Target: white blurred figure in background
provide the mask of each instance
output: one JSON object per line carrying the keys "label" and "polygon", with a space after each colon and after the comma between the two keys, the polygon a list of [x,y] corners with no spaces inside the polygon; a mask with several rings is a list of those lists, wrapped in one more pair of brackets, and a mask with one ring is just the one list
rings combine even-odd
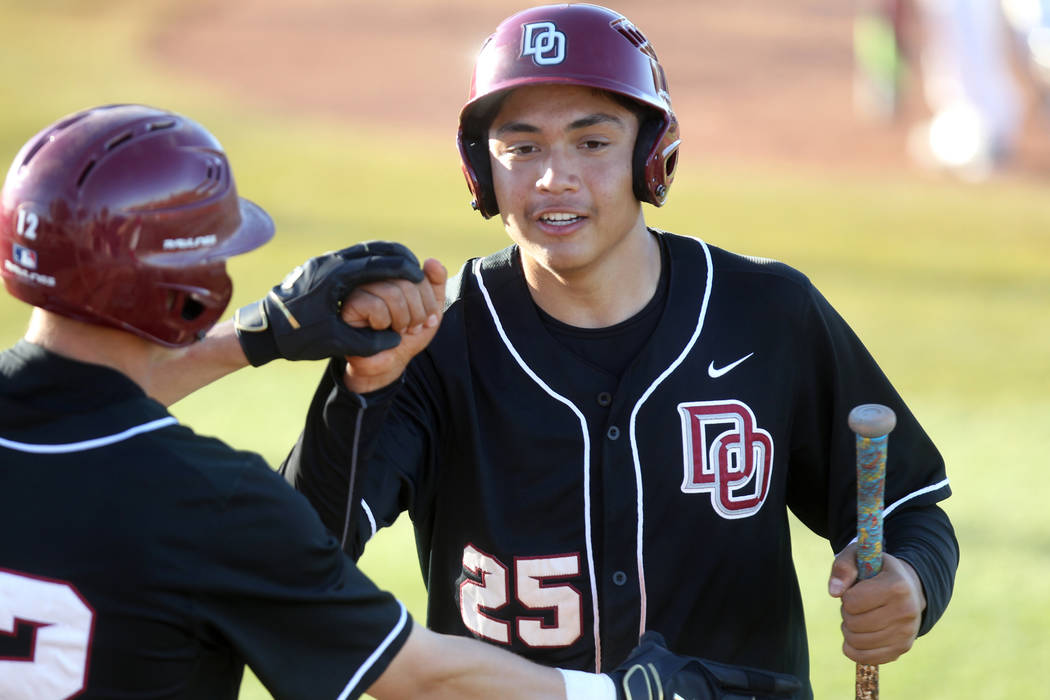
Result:
{"label": "white blurred figure in background", "polygon": [[1034,87],[1038,94],[1045,117],[1050,117],[1050,0],[1002,0],[1002,9]]}
{"label": "white blurred figure in background", "polygon": [[912,131],[909,146],[912,155],[924,165],[945,169],[964,179],[978,181],[985,179],[1008,161],[1017,139],[1023,116],[1022,96],[1013,71],[999,0],[917,0],[925,38],[921,56],[921,68],[925,97],[932,114],[931,120]]}

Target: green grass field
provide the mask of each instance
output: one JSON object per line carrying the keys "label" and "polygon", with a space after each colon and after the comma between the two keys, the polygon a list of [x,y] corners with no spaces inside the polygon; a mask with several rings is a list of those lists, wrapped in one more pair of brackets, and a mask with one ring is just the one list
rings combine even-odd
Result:
{"label": "green grass field", "polygon": [[[864,339],[945,455],[954,495],[945,505],[955,524],[963,552],[953,602],[938,627],[901,660],[882,669],[883,698],[1046,698],[1040,667],[1050,658],[1050,509],[1046,508],[1050,405],[1050,212],[1045,184],[994,183],[978,187],[915,179],[880,179],[773,170],[719,169],[687,142],[678,179],[667,208],[647,211],[650,223],[744,253],[778,258],[805,271]],[[187,113],[207,125],[228,149],[241,193],[267,207],[279,225],[276,241],[231,263],[236,306],[262,294],[294,265],[312,254],[372,237],[398,240],[454,269],[466,258],[505,246],[501,227],[471,213],[452,140],[365,129],[257,109],[159,65],[145,49],[151,30],[179,5],[175,2],[0,0],[0,75],[0,153],[5,167],[20,145],[46,123],[85,106],[116,101],[145,102]],[[197,429],[279,462],[297,435],[320,365],[275,364],[226,378],[175,405],[174,412]],[[818,698],[852,697],[853,664],[841,655],[837,604],[824,591],[832,554],[826,543],[797,526],[795,534],[796,560],[806,602],[815,690]],[[409,529],[403,522],[375,540],[361,565],[379,584],[395,592],[421,620],[425,601]],[[0,343],[12,344],[23,331],[29,309],[4,295],[0,300]],[[252,700],[270,697],[249,673],[241,697]]]}

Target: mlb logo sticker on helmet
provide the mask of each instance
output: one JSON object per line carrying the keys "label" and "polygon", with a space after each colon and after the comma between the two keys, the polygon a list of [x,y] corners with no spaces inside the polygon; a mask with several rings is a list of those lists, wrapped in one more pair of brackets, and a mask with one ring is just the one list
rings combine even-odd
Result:
{"label": "mlb logo sticker on helmet", "polygon": [[13,243],[12,250],[13,258],[16,263],[30,270],[37,270],[37,255],[35,251]]}
{"label": "mlb logo sticker on helmet", "polygon": [[536,65],[555,65],[560,63],[565,59],[566,39],[565,34],[557,30],[556,25],[552,22],[537,22],[523,25],[522,51],[521,57],[530,56]]}

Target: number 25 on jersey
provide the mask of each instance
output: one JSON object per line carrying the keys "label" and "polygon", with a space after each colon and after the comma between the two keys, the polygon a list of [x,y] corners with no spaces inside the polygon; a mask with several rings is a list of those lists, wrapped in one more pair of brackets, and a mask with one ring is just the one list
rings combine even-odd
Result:
{"label": "number 25 on jersey", "polygon": [[[465,626],[480,637],[502,644],[510,644],[512,632],[528,647],[543,648],[570,646],[580,638],[582,631],[582,598],[580,592],[569,583],[558,580],[580,576],[580,558],[578,554],[542,557],[515,557],[512,573],[502,562],[468,544],[463,552],[463,571],[471,578],[465,578],[460,585],[460,611]],[[547,624],[542,616],[521,616],[512,622],[497,618],[499,611],[507,605],[512,594],[521,605],[536,612],[549,611],[553,617],[553,624]]]}

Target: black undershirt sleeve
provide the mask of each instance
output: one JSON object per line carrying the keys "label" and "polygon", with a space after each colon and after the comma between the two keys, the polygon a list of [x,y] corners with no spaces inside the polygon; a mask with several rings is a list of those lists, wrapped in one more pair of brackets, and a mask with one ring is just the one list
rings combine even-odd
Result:
{"label": "black undershirt sleeve", "polygon": [[950,600],[959,559],[959,546],[951,523],[946,513],[936,504],[907,508],[891,513],[884,522],[885,551],[905,561],[915,569],[924,588],[927,604],[918,635],[927,633],[942,615]]}

